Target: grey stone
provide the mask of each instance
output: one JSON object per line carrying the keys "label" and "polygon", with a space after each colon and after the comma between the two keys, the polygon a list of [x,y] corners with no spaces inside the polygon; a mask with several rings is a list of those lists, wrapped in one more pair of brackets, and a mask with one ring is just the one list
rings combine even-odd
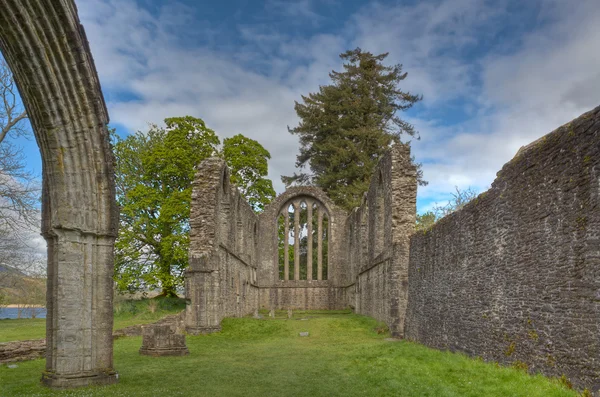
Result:
{"label": "grey stone", "polygon": [[303,337],[307,337],[309,336],[309,332],[301,332],[300,331],[299,336]]}
{"label": "grey stone", "polygon": [[491,361],[509,364],[518,360],[536,371],[552,376],[566,376],[579,388],[600,389],[600,314],[597,294],[600,282],[600,106],[523,148],[498,173],[490,189],[458,211],[437,222],[431,229],[412,236],[410,247],[408,308],[406,318],[406,337],[432,347],[464,352]]}
{"label": "grey stone", "polygon": [[51,1],[32,0],[25,3],[19,0],[0,0],[0,49],[13,73],[34,131],[43,160],[42,233],[48,244],[47,339],[46,368],[41,381],[52,388],[114,383],[117,379],[113,369],[112,338],[112,300],[113,248],[118,226],[118,211],[115,200],[113,161],[107,126],[109,120],[96,71],[85,33],[77,15],[77,8],[72,0]]}
{"label": "grey stone", "polygon": [[46,350],[46,343],[45,339],[41,339],[37,340],[29,340],[8,342],[0,343],[0,363],[6,363],[20,361],[30,360],[44,357]]}
{"label": "grey stone", "polygon": [[185,273],[185,285],[187,302],[185,318],[185,330],[191,334],[209,333],[221,330],[221,320],[225,317],[243,317],[253,313],[259,308],[256,259],[259,241],[257,231],[258,217],[235,186],[231,185],[229,170],[221,158],[210,158],[199,164],[193,185],[190,220],[189,266]]}
{"label": "grey stone", "polygon": [[153,356],[179,356],[188,355],[189,351],[186,345],[185,339],[185,335],[177,332],[177,328],[174,324],[165,323],[161,324],[153,324],[142,327],[142,331],[143,341],[142,346],[139,351],[139,354]]}
{"label": "grey stone", "polygon": [[12,369],[18,368],[18,365],[14,364],[10,364],[6,366],[9,368]]}

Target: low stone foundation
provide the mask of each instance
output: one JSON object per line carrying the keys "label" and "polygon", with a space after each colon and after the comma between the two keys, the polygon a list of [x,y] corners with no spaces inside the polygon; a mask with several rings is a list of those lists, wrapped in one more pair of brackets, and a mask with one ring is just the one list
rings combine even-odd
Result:
{"label": "low stone foundation", "polygon": [[0,343],[0,364],[14,362],[30,360],[41,358],[45,356],[46,348],[46,339],[39,339],[37,340],[29,340]]}

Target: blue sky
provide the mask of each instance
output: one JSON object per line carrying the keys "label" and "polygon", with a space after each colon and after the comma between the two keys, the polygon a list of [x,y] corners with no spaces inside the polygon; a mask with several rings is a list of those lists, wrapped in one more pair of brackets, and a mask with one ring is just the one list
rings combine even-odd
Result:
{"label": "blue sky", "polygon": [[[147,129],[147,123],[160,123],[166,117],[189,115],[201,118],[223,138],[241,133],[259,141],[271,152],[270,175],[279,194],[284,189],[279,176],[292,174],[298,147],[297,139],[285,129],[298,123],[293,107],[295,100],[329,82],[328,72],[342,68],[338,54],[358,46],[373,53],[389,52],[388,63],[402,63],[408,75],[401,88],[424,95],[424,100],[403,115],[420,130],[421,140],[412,142],[413,153],[423,165],[428,186],[419,188],[417,209],[423,213],[437,202],[445,203],[456,186],[482,191],[489,187],[499,169],[523,146],[600,104],[600,9],[596,0],[534,0],[522,1],[500,0],[362,1],[353,0],[235,1],[76,0],[96,63],[113,126],[122,134]],[[38,150],[33,140],[23,141],[30,169],[41,174]]]}

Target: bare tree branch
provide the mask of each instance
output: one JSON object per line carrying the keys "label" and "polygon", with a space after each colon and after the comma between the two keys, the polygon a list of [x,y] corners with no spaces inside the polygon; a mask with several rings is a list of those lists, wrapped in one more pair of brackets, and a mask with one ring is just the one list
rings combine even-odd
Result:
{"label": "bare tree branch", "polygon": [[20,102],[17,89],[12,74],[4,60],[0,57],[0,267],[0,290],[6,282],[6,277],[31,273],[30,265],[35,262],[43,261],[41,255],[35,252],[32,241],[39,232],[40,226],[40,219],[39,200],[41,192],[41,187],[37,178],[27,171],[25,159],[21,149],[12,142],[12,138],[21,137],[26,137],[29,132],[28,125],[24,121],[27,116]]}

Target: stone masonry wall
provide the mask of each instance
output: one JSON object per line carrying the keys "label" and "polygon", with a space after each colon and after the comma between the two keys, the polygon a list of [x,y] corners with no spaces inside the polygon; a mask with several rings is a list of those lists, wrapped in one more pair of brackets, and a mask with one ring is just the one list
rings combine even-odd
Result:
{"label": "stone masonry wall", "polygon": [[216,158],[211,158],[204,161],[199,165],[193,187],[190,221],[190,236],[189,265],[185,277],[187,303],[185,321],[187,331],[191,333],[205,333],[219,330],[221,320],[225,317],[240,317],[251,313],[258,308],[258,290],[256,265],[258,241],[258,219],[250,206],[235,187],[229,183],[229,171],[223,160]]}
{"label": "stone masonry wall", "polygon": [[526,362],[530,370],[556,376],[566,375],[579,387],[600,388],[600,106],[520,150],[514,158],[501,169],[491,188],[461,210],[441,220],[432,229],[413,235],[410,246],[409,295],[405,337],[432,347],[459,351],[504,363]]}
{"label": "stone masonry wall", "polygon": [[[347,213],[335,205],[325,194],[322,190],[316,187],[303,186],[289,188],[266,207],[264,212],[259,215],[258,277],[260,289],[260,307],[268,309],[299,309],[303,310],[318,309],[327,309],[334,310],[347,308],[347,302],[344,298],[344,289],[341,283],[345,276],[346,270],[346,253],[344,249],[345,223]],[[277,218],[282,210],[292,201],[304,199],[320,203],[326,210],[329,221],[329,247],[327,280],[279,280],[278,245],[278,239]]]}
{"label": "stone masonry wall", "polygon": [[346,236],[344,250],[347,254],[345,271],[339,278],[345,289],[345,295],[348,302],[359,313],[371,316],[386,323],[394,336],[402,336],[404,328],[404,320],[407,302],[409,237],[414,231],[416,208],[416,170],[410,159],[410,148],[404,145],[395,145],[380,161],[372,177],[370,187],[361,206],[353,210],[345,224]]}
{"label": "stone masonry wall", "polygon": [[297,281],[281,281],[278,285],[266,288],[260,288],[260,307],[266,309],[275,309],[282,310],[286,309],[301,310],[340,310],[345,309],[348,305],[344,295],[344,289],[337,287],[332,287],[330,281],[318,281],[314,280],[310,282],[303,280]]}

